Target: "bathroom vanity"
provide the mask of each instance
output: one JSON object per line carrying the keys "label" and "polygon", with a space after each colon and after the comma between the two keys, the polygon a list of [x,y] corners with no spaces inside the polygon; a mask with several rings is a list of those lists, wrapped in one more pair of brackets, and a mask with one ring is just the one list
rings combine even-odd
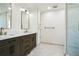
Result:
{"label": "bathroom vanity", "polygon": [[[36,33],[29,32],[29,29],[31,29],[30,26],[29,14],[26,13],[26,11],[21,11],[19,13],[21,12],[20,16],[21,14],[21,17],[18,17],[19,18],[21,18],[21,22],[22,23],[16,23],[15,25],[12,23],[18,22],[15,20],[19,20],[17,18],[17,15],[15,18],[15,12],[17,12],[14,4],[4,3],[6,4],[2,3],[4,4],[0,4],[0,8],[1,6],[0,11],[0,56],[21,56],[28,55],[36,45]],[[17,32],[14,30],[12,29],[16,28],[16,26],[18,26],[18,24],[20,25],[21,24],[21,29],[22,30],[25,32],[18,32],[17,30]],[[6,30],[9,30],[7,29],[12,30],[14,31],[11,33],[17,33],[15,34],[6,34],[9,32]],[[19,29],[18,28],[18,27],[17,28],[18,30],[21,30]],[[14,25],[13,27],[11,26]]]}
{"label": "bathroom vanity", "polygon": [[28,55],[32,50],[32,49],[36,47],[36,33],[28,33],[30,34],[18,35],[9,37],[9,35],[7,38],[7,35],[5,35],[2,37],[0,37],[0,56],[21,56]]}

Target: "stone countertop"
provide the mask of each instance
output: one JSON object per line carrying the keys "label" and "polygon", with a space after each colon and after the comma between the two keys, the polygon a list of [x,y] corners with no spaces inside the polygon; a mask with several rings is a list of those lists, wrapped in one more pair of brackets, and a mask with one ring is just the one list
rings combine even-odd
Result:
{"label": "stone countertop", "polygon": [[3,40],[11,38],[17,37],[25,35],[27,35],[35,33],[36,32],[25,32],[27,33],[23,33],[13,34],[1,35],[0,36],[0,40]]}

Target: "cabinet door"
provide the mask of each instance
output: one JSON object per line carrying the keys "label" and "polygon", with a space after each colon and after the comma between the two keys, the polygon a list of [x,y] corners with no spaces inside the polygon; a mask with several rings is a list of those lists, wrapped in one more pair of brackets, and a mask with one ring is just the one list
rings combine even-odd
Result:
{"label": "cabinet door", "polygon": [[32,48],[31,46],[32,50],[35,46],[36,48],[36,34],[32,34],[31,36],[32,42],[31,40],[31,44]]}
{"label": "cabinet door", "polygon": [[16,40],[14,39],[13,41],[11,38],[11,41],[8,41],[9,45],[9,54],[12,56],[16,55],[16,51],[17,53],[16,48]]}
{"label": "cabinet door", "polygon": [[1,47],[0,48],[0,56],[8,56],[9,54],[9,49],[8,45],[6,45]]}
{"label": "cabinet door", "polygon": [[26,55],[30,53],[31,49],[29,48],[31,47],[30,42],[31,38],[30,35],[26,35],[28,36],[23,36],[22,39],[22,50],[21,48],[22,52],[22,55]]}
{"label": "cabinet door", "polygon": [[22,44],[21,37],[17,37],[16,40],[16,55],[19,56],[21,55],[21,50],[22,46],[21,48]]}

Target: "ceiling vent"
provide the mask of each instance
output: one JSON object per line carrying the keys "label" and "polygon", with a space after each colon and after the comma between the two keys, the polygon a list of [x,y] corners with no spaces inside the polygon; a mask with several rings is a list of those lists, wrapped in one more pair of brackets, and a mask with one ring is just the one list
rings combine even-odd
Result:
{"label": "ceiling vent", "polygon": [[59,6],[55,5],[54,4],[53,8],[57,8]]}

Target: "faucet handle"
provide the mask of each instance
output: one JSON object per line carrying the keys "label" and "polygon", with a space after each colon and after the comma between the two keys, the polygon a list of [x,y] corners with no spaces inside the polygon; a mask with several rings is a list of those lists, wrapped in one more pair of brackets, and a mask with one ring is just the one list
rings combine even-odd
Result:
{"label": "faucet handle", "polygon": [[3,26],[2,28],[1,26],[1,30],[4,30]]}
{"label": "faucet handle", "polygon": [[4,35],[8,34],[6,33],[8,32],[4,32]]}
{"label": "faucet handle", "polygon": [[3,35],[3,32],[4,28],[2,26],[0,29],[0,35]]}

